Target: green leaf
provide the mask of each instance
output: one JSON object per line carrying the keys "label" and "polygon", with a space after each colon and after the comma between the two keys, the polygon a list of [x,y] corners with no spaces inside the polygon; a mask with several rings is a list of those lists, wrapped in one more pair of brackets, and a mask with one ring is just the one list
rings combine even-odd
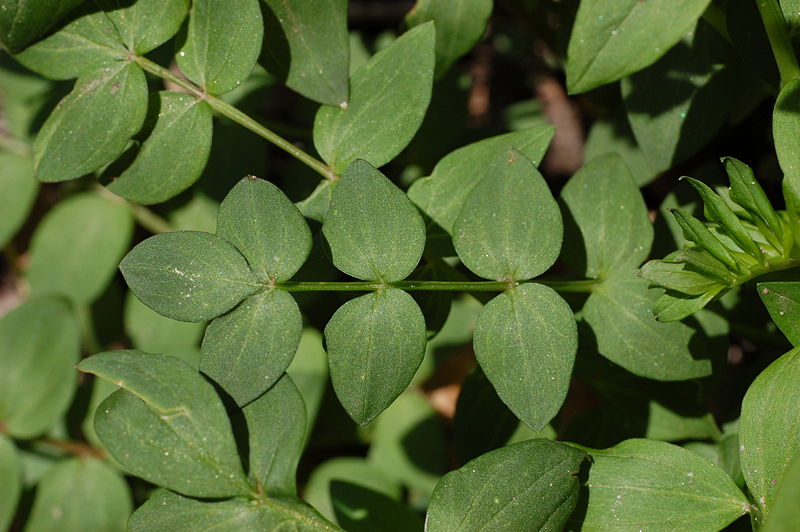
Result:
{"label": "green leaf", "polygon": [[259,293],[247,298],[232,311],[216,319],[207,327],[202,346],[200,369],[220,385],[240,406],[248,403],[262,394],[280,379],[289,365],[298,347],[302,330],[302,318],[293,297],[285,291],[277,289]]}
{"label": "green leaf", "polygon": [[483,35],[492,11],[493,4],[491,0],[417,0],[413,8],[406,16],[406,22],[411,28],[429,21],[434,21],[436,30],[436,77],[440,78],[457,59],[469,51]]}
{"label": "green leaf", "polygon": [[425,397],[415,393],[404,393],[377,419],[367,459],[391,478],[410,488],[410,497],[428,500],[440,476],[446,471],[447,463],[445,448],[444,432],[437,414]]}
{"label": "green leaf", "polygon": [[800,134],[800,115],[796,112],[800,105],[800,79],[796,79],[789,82],[782,88],[776,101],[772,117],[772,128],[775,150],[781,169],[784,174],[784,182],[790,185],[790,188],[800,189],[800,153],[796,148],[796,140]]}
{"label": "green leaf", "polygon": [[745,395],[742,405],[739,436],[741,465],[748,488],[761,510],[762,518],[767,519],[775,494],[781,485],[781,477],[793,459],[800,451],[800,440],[794,437],[800,430],[800,412],[796,407],[800,398],[800,389],[796,384],[800,378],[800,348],[795,348],[774,361],[753,382]]}
{"label": "green leaf", "polygon": [[296,470],[303,449],[306,425],[306,412],[302,397],[289,376],[282,378],[267,392],[243,408],[249,436],[249,474],[269,496],[294,496],[296,492]]}
{"label": "green leaf", "polygon": [[534,431],[541,430],[558,412],[567,394],[578,341],[576,324],[570,307],[555,291],[544,285],[531,283],[520,285],[497,296],[485,305],[478,319],[474,334],[474,349],[478,361],[500,397],[513,412]]}
{"label": "green leaf", "polygon": [[101,403],[95,415],[95,430],[111,455],[131,473],[151,482],[191,496],[206,497],[226,497],[249,494],[250,487],[244,474],[225,408],[211,385],[189,365],[175,357],[131,351],[110,351],[83,360],[78,366],[79,370],[115,383],[121,388]]}
{"label": "green leaf", "polygon": [[521,153],[512,148],[498,155],[490,167],[484,169],[485,177],[475,187],[465,201],[453,229],[453,242],[460,259],[473,272],[486,279],[528,280],[546,271],[557,259],[561,247],[563,227],[560,211],[545,181],[532,162]]}
{"label": "green leaf", "polygon": [[185,35],[179,37],[180,44],[176,58],[178,66],[187,77],[213,95],[223,94],[239,86],[250,74],[257,61],[261,49],[264,27],[258,0],[193,0]]}
{"label": "green leaf", "polygon": [[560,443],[537,439],[519,443],[490,452],[471,461],[461,468],[445,475],[436,487],[429,506],[426,521],[426,530],[432,532],[448,532],[482,530],[561,530],[577,503],[579,491],[578,469],[587,456],[584,452]]}
{"label": "green leaf", "polygon": [[348,104],[349,90],[348,78],[350,54],[347,27],[347,0],[331,0],[324,2],[316,2],[312,0],[262,0],[265,30],[264,35],[264,46],[260,60],[267,70],[281,78],[288,87],[311,99],[323,104],[345,108]]}
{"label": "green leaf", "polygon": [[771,510],[770,516],[763,529],[766,532],[800,532],[800,523],[797,519],[797,510],[800,506],[800,455],[797,455],[783,473],[780,483],[780,487],[777,491],[774,498],[774,504]]}
{"label": "green leaf", "polygon": [[570,257],[574,249],[580,248],[575,244],[565,247],[564,253],[574,264],[573,268],[591,278],[606,278],[610,272],[639,266],[648,256],[653,239],[653,229],[648,217],[647,208],[628,168],[622,158],[614,153],[597,157],[587,163],[573,176],[562,190],[561,196],[579,230],[586,257]]}
{"label": "green leaf", "polygon": [[635,270],[628,273],[623,272],[605,281],[590,295],[582,310],[582,316],[591,327],[597,341],[598,351],[605,357],[636,375],[662,381],[682,380],[707,376],[712,372],[710,360],[697,360],[693,356],[705,356],[705,344],[699,333],[683,323],[660,323],[654,317],[654,303],[663,290],[648,288],[648,281],[635,276]]}
{"label": "green leaf", "polygon": [[110,190],[130,201],[146,205],[163,202],[175,196],[193,184],[200,176],[206,164],[211,147],[212,131],[212,114],[209,105],[186,94],[162,90],[152,100],[153,110],[157,115],[154,128],[142,145],[132,163],[106,187]]}
{"label": "green leaf", "polygon": [[359,424],[369,423],[392,403],[408,385],[421,362],[425,351],[426,335],[424,318],[418,306],[411,296],[401,290],[390,288],[362,296],[347,302],[332,316],[325,329],[325,337],[328,350],[331,380],[337,395],[348,414]]}
{"label": "green leaf", "polygon": [[668,290],[657,298],[653,307],[653,313],[656,320],[663,323],[681,320],[696,313],[702,309],[724,289],[724,286],[721,285],[711,288],[706,292],[699,295],[690,296],[676,291]]}
{"label": "green leaf", "polygon": [[377,466],[360,457],[337,457],[324,462],[313,471],[305,487],[304,498],[323,515],[336,523],[336,515],[331,497],[332,486],[334,482],[345,483],[365,488],[374,494],[379,494],[387,498],[398,501],[402,498],[402,490],[400,485],[390,478]]}
{"label": "green leaf", "polygon": [[131,290],[125,298],[124,313],[124,328],[134,347],[139,350],[154,353],[176,354],[189,349],[197,348],[202,337],[205,324],[181,322],[163,316],[155,312],[137,299]]}
{"label": "green leaf", "polygon": [[83,0],[39,0],[35,2],[28,2],[24,0],[5,0],[0,11],[0,44],[11,50],[19,50],[37,39],[80,3]]}
{"label": "green leaf", "polygon": [[13,441],[3,434],[0,434],[0,485],[4,486],[4,494],[0,501],[0,530],[8,530],[15,513],[17,505],[22,489],[22,464],[19,456]]}
{"label": "green leaf", "polygon": [[781,239],[783,232],[783,227],[778,215],[772,206],[764,191],[756,180],[751,168],[737,159],[730,157],[722,158],[730,183],[730,199],[745,209],[758,220],[764,223],[774,235]]}
{"label": "green leaf", "polygon": [[[650,165],[658,173],[690,158],[710,141],[724,124],[735,101],[736,91],[730,89],[738,83],[731,69],[727,67],[729,60],[728,45],[717,31],[701,22],[697,28],[653,66],[622,80],[622,93],[631,127],[639,145],[647,157]],[[663,5],[662,12],[673,9],[686,10],[686,4],[709,4],[704,0],[660,1],[643,3],[633,0],[638,6]],[[665,13],[669,22],[661,23],[653,35],[659,35],[674,28],[675,20]],[[637,56],[646,45],[637,42],[636,47]]]}
{"label": "green leaf", "polygon": [[485,453],[506,445],[521,425],[518,419],[501,400],[481,369],[477,367],[463,382],[458,398],[453,423],[453,434],[460,464],[465,463]]}
{"label": "green leaf", "polygon": [[422,218],[407,196],[381,173],[366,161],[358,160],[348,167],[344,175],[335,186],[330,205],[322,230],[330,248],[333,262],[337,268],[351,276],[366,280],[385,281],[397,281],[406,278],[419,263],[425,244],[425,230]]}
{"label": "green leaf", "polygon": [[127,61],[127,52],[116,28],[105,12],[92,7],[87,2],[76,11],[77,17],[62,28],[40,41],[33,44],[14,56],[24,66],[45,77],[58,80],[74,78],[94,73],[106,68],[110,68],[122,61]]}
{"label": "green leaf", "polygon": [[599,119],[593,123],[587,135],[584,156],[584,163],[589,163],[592,159],[611,153],[615,153],[621,157],[629,169],[637,185],[642,186],[651,182],[657,175],[650,167],[648,160],[637,143],[623,109],[618,109],[604,119]]}
{"label": "green leaf", "polygon": [[98,3],[107,10],[106,14],[114,25],[121,41],[128,49],[139,55],[143,55],[153,50],[170,39],[178,32],[189,10],[189,0],[171,0],[166,2],[162,0],[137,0],[126,7],[120,7],[120,0],[100,0]]}
{"label": "green leaf", "polygon": [[655,285],[693,296],[703,294],[722,285],[718,279],[708,277],[701,272],[694,271],[687,263],[679,261],[663,260],[651,260],[642,266],[639,272],[639,276],[648,280]]}
{"label": "green leaf", "polygon": [[144,74],[137,65],[130,63],[121,63],[81,77],[77,82],[73,91],[62,100],[43,125],[33,145],[37,179],[47,182],[54,182],[74,179],[91,172],[114,160],[123,153],[130,139],[142,127],[147,111],[147,87]]}
{"label": "green leaf", "polygon": [[708,270],[725,272],[723,279],[729,278],[731,274],[739,271],[739,267],[734,258],[730,253],[726,246],[698,219],[691,215],[678,210],[671,211],[683,233],[684,238],[688,241],[697,244],[700,249],[706,251],[715,261],[711,263],[715,265]]}
{"label": "green leaf", "polygon": [[674,530],[676,526],[683,530],[720,530],[750,510],[749,502],[728,475],[707,459],[693,452],[668,443],[633,438],[606,450],[588,450],[593,461],[586,484],[588,503],[581,527],[584,530]]}
{"label": "green leaf", "polygon": [[317,113],[313,130],[314,144],[321,156],[339,174],[358,158],[364,158],[377,168],[395,158],[409,143],[421,125],[431,97],[434,63],[434,49],[435,33],[433,24],[424,24],[406,32],[390,45],[373,56],[366,65],[354,73],[351,79],[350,99],[346,109],[328,106],[321,107]]}
{"label": "green leaf", "polygon": [[423,532],[423,523],[417,513],[405,504],[357,484],[337,480],[332,482],[330,488],[332,501],[339,524],[350,532],[372,532],[376,530],[387,532]]}
{"label": "green leaf", "polygon": [[568,91],[572,94],[584,92],[601,85],[615,81],[650,65],[663,55],[689,32],[709,4],[711,0],[659,0],[644,2],[637,0],[584,0],[580,4],[569,41],[566,70]]}
{"label": "green leaf", "polygon": [[758,292],[772,319],[779,328],[794,346],[800,345],[800,282],[769,282],[757,284]]}
{"label": "green leaf", "polygon": [[246,297],[265,288],[248,267],[245,259],[230,243],[215,235],[191,230],[155,235],[140,243],[127,254],[119,265],[124,277],[136,297],[155,311],[172,318],[184,321],[205,321],[225,313]]}
{"label": "green leaf", "polygon": [[245,256],[252,270],[264,280],[279,281],[286,281],[295,274],[307,259],[312,244],[310,231],[301,213],[282,192],[278,187],[266,181],[250,176],[238,182],[222,202],[218,215],[217,234],[230,242]]}
{"label": "green leaf", "polygon": [[96,193],[89,192],[73,196],[61,202],[47,214],[37,228],[32,239],[30,249],[30,263],[26,275],[34,294],[61,294],[78,304],[90,303],[99,297],[115,273],[118,262],[128,248],[133,230],[133,218],[124,204],[104,197]]}
{"label": "green leaf", "polygon": [[128,529],[132,532],[148,532],[156,530],[190,531],[197,532],[207,531],[222,532],[267,531],[290,530],[300,532],[312,532],[317,531],[334,532],[342,530],[327,521],[312,508],[296,498],[269,498],[268,503],[239,498],[210,502],[187,498],[166,490],[157,490],[146,503],[137,509],[129,520]]}
{"label": "green leaf", "polygon": [[297,351],[290,365],[286,370],[302,396],[306,409],[306,420],[305,441],[308,441],[321,405],[328,381],[328,366],[327,355],[322,344],[322,334],[313,328],[305,328],[302,333]]}
{"label": "green leaf", "polygon": [[33,164],[30,158],[21,156],[10,152],[0,152],[0,168],[3,168],[3,178],[0,182],[0,248],[4,248],[26,219],[36,197],[39,188],[38,183],[34,178],[34,171]]}
{"label": "green leaf", "polygon": [[82,532],[90,530],[101,530],[109,532],[125,532],[128,518],[132,511],[131,495],[127,484],[120,474],[100,460],[90,458],[72,458],[60,462],[47,473],[38,484],[32,510],[25,527],[26,532],[47,532],[55,530],[66,532]]}
{"label": "green leaf", "polygon": [[76,386],[76,377],[73,366],[80,358],[80,327],[68,304],[60,299],[50,298],[32,298],[7,314],[0,321],[0,425],[4,425],[4,432],[15,438],[28,439],[39,435],[55,424],[68,408]]}

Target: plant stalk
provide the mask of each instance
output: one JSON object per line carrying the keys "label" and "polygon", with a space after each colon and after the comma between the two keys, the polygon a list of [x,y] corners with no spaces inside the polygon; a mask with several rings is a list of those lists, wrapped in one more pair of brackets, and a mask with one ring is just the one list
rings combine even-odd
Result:
{"label": "plant stalk", "polygon": [[365,281],[321,282],[294,282],[290,281],[276,284],[275,287],[291,292],[349,291],[375,291],[390,288],[396,288],[408,291],[447,291],[480,292],[502,292],[520,284],[533,283],[543,284],[563,293],[587,293],[593,291],[600,282],[593,280],[559,281],[537,280],[517,282],[511,281],[441,281],[407,280],[391,282]]}
{"label": "plant stalk", "polygon": [[326,179],[335,180],[339,177],[330,167],[264,126],[243,112],[220,99],[207,93],[192,83],[144,57],[135,55],[130,58],[137,63],[144,70],[171,82],[181,87],[197,98],[205,101],[216,111],[260,136],[288,153],[320,174]]}
{"label": "plant stalk", "polygon": [[800,76],[800,70],[785,20],[781,9],[778,0],[756,0],[757,5],[780,73],[782,87]]}

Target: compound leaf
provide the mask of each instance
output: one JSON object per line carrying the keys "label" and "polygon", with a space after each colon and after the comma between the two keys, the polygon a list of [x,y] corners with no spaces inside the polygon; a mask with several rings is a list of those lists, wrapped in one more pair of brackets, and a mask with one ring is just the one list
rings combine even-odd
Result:
{"label": "compound leaf", "polygon": [[777,490],[782,486],[782,477],[794,457],[800,453],[800,441],[792,435],[800,433],[800,413],[795,406],[800,399],[800,390],[796,385],[800,376],[800,348],[795,348],[773,362],[752,383],[743,400],[739,434],[741,467],[749,490],[760,508],[762,518],[766,520]]}
{"label": "compound leaf", "polygon": [[488,530],[561,530],[573,510],[578,499],[579,483],[577,476],[580,465],[587,457],[584,452],[560,443],[542,439],[534,439],[491,451],[469,462],[461,468],[447,474],[438,483],[431,499],[426,520],[426,528],[429,532]]}
{"label": "compound leaf", "polygon": [[248,261],[252,270],[264,280],[285,281],[292,277],[304,263],[311,249],[311,233],[301,213],[279,188],[268,182],[251,176],[240,180],[228,194],[219,209],[217,228],[217,234],[232,243]]}
{"label": "compound leaf", "polygon": [[188,25],[176,58],[177,63],[182,72],[192,81],[202,87],[210,94],[218,95],[229,91],[240,85],[250,74],[257,61],[261,48],[264,28],[258,0],[194,0],[189,16]]}
{"label": "compound leaf", "polygon": [[573,94],[585,92],[601,85],[615,81],[650,65],[663,55],[683,37],[693,27],[711,0],[652,0],[645,2],[638,0],[584,0],[580,4],[570,38],[567,54],[568,59],[566,67],[568,91]]}
{"label": "compound leaf", "polygon": [[291,362],[298,347],[302,331],[302,318],[293,297],[287,292],[277,289],[252,295],[243,301],[232,311],[216,319],[207,327],[202,346],[200,369],[220,385],[241,407],[262,394],[280,379]]}
{"label": "compound leaf", "polygon": [[47,472],[38,484],[32,510],[25,527],[26,532],[45,532],[56,530],[67,532],[79,532],[89,530],[101,530],[111,532],[125,532],[128,518],[132,511],[131,495],[127,484],[120,474],[105,463],[95,458],[72,458],[60,462]]}
{"label": "compound leaf", "polygon": [[749,505],[745,496],[726,473],[707,459],[691,451],[668,443],[651,440],[631,439],[605,450],[587,450],[593,459],[586,485],[588,503],[582,525],[582,530],[637,530],[641,528],[656,530],[672,530],[677,525],[688,530],[720,530],[748,511]]}
{"label": "compound leaf", "polygon": [[68,408],[76,386],[76,381],[73,366],[80,358],[80,327],[68,304],[60,299],[46,297],[30,299],[4,316],[0,321],[0,424],[4,426],[4,432],[15,438],[26,439],[37,436],[55,424]]}
{"label": "compound leaf", "polygon": [[549,125],[543,125],[486,139],[467,145],[452,152],[439,161],[430,176],[416,180],[408,190],[408,196],[423,212],[448,233],[452,234],[455,221],[459,214],[467,197],[485,175],[485,169],[491,166],[496,161],[498,154],[506,153],[512,146],[538,165],[541,161],[554,133],[554,128]]}
{"label": "compound leaf", "polygon": [[127,254],[120,264],[120,268],[130,288],[141,301],[160,314],[183,321],[205,321],[225,313],[246,297],[255,293],[264,287],[248,267],[246,260],[231,244],[216,235],[194,231],[182,231],[155,235],[140,243]]}
{"label": "compound leaf", "polygon": [[560,211],[545,181],[532,162],[519,152],[512,148],[498,155],[490,167],[485,169],[485,177],[476,186],[467,198],[455,223],[453,242],[460,259],[471,270],[478,275],[487,279],[527,280],[544,272],[555,262],[561,247],[563,227]]}
{"label": "compound leaf", "polygon": [[408,385],[421,362],[425,351],[426,337],[425,322],[420,309],[412,297],[402,290],[390,288],[362,296],[347,302],[335,313],[325,328],[325,337],[328,350],[331,380],[336,394],[349,415],[360,424],[368,423],[389,406]]}
{"label": "compound leaf", "polygon": [[123,153],[130,139],[140,128],[145,120],[147,109],[147,87],[144,74],[138,66],[132,63],[122,63],[83,76],[77,81],[74,90],[62,100],[43,125],[36,138],[33,147],[37,178],[48,183],[74,179],[91,172],[114,160]]}
{"label": "compound leaf", "polygon": [[330,205],[322,230],[331,250],[332,259],[337,268],[351,276],[366,280],[395,281],[402,280],[410,274],[421,258],[425,243],[425,229],[422,217],[406,195],[367,161],[357,160],[348,167],[344,175],[335,186]]}
{"label": "compound leaf", "polygon": [[209,105],[186,94],[169,91],[160,91],[153,100],[157,116],[153,130],[141,146],[133,162],[107,186],[109,190],[131,201],[146,205],[163,202],[175,196],[193,184],[200,176],[206,164],[210,152],[212,136],[212,114]]}
{"label": "compound leaf", "polygon": [[[566,246],[564,252],[573,268],[591,278],[603,278],[613,271],[638,267],[648,256],[653,239],[653,229],[648,217],[647,208],[626,164],[619,155],[611,154],[597,157],[587,163],[573,176],[562,190],[561,196],[579,230],[583,246]],[[573,255],[572,249],[585,248],[585,257]]]}
{"label": "compound leaf", "polygon": [[408,145],[421,124],[431,98],[434,64],[434,49],[435,33],[433,24],[427,23],[409,30],[390,45],[373,56],[367,64],[355,72],[351,79],[350,99],[347,108],[324,106],[317,112],[313,130],[314,144],[320,154],[336,173],[342,173],[356,158],[364,158],[377,168],[390,161]]}
{"label": "compound leaf", "polygon": [[311,99],[323,104],[344,108],[348,107],[349,87],[348,77],[350,54],[347,27],[347,0],[329,0],[321,3],[310,0],[261,0],[264,8],[265,37],[261,60],[267,70],[281,78],[288,87]]}
{"label": "compound leaf", "polygon": [[99,297],[115,273],[118,262],[128,247],[133,231],[133,220],[129,211],[123,203],[90,192],[72,196],[60,203],[48,213],[36,229],[30,247],[30,265],[26,274],[34,294],[56,294],[65,296],[77,304],[90,303]]}
{"label": "compound leaf", "polygon": [[518,286],[499,295],[486,304],[478,318],[474,335],[474,348],[478,362],[500,397],[513,412],[534,431],[541,430],[557,413],[566,397],[577,347],[577,327],[570,307],[555,291],[544,285],[531,283]]}
{"label": "compound leaf", "polygon": [[225,408],[210,383],[186,363],[173,356],[141,353],[137,351],[112,351],[98,354],[83,360],[77,368],[117,384],[120,388],[101,403],[95,414],[95,427],[97,434],[112,456],[130,472],[149,481],[190,496],[207,497],[226,497],[249,494],[250,488],[242,467]]}

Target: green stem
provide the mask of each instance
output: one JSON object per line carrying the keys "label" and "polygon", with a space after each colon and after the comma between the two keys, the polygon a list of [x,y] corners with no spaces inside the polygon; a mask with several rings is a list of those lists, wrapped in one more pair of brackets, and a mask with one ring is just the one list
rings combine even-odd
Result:
{"label": "green stem", "polygon": [[121,197],[111,192],[106,188],[98,184],[94,187],[99,193],[112,200],[116,201],[123,202],[132,214],[137,223],[152,233],[155,234],[177,231],[168,221],[159,216],[151,210],[141,205],[128,201]]}
{"label": "green stem", "polygon": [[800,68],[791,41],[785,20],[777,0],[756,0],[757,5],[778,67],[781,79],[781,87],[800,77]]}
{"label": "green stem", "polygon": [[141,56],[132,56],[132,60],[136,62],[144,70],[171,82],[181,87],[197,98],[205,101],[216,111],[260,136],[285,151],[311,168],[329,180],[339,179],[337,175],[331,168],[258,122],[246,114],[220,99],[207,93],[189,81],[173,73],[167,69]]}
{"label": "green stem", "polygon": [[90,307],[87,305],[82,305],[77,308],[77,314],[81,325],[84,347],[87,354],[92,355],[102,351],[99,341],[98,342]]}
{"label": "green stem", "polygon": [[532,282],[549,286],[558,292],[567,293],[592,292],[600,282],[593,280],[559,281],[537,280],[518,282],[508,281],[437,281],[409,280],[390,282],[358,281],[332,282],[286,282],[275,284],[277,288],[291,292],[349,291],[374,291],[389,288],[396,288],[408,291],[453,291],[476,292],[502,292],[517,285]]}

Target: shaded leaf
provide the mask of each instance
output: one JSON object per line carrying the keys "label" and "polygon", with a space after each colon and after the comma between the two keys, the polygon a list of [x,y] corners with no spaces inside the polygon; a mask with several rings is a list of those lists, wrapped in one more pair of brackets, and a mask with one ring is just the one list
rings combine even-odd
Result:
{"label": "shaded leaf", "polygon": [[260,61],[269,71],[282,79],[287,86],[307,97],[320,103],[344,108],[348,106],[349,42],[347,27],[347,0],[331,0],[324,2],[316,2],[312,0],[262,0],[264,8],[264,47]]}
{"label": "shaded leaf", "polygon": [[175,196],[193,184],[200,176],[206,164],[210,150],[212,133],[212,114],[209,105],[188,95],[169,91],[162,91],[156,96],[158,115],[154,128],[139,150],[132,164],[106,186],[109,190],[131,201],[146,205],[163,202]]}
{"label": "shaded leaf", "polygon": [[800,345],[800,282],[769,282],[757,284],[758,292],[772,319],[779,328],[794,346]]}
{"label": "shaded leaf", "polygon": [[295,301],[289,293],[276,289],[259,293],[247,298],[230,312],[216,319],[207,327],[203,341],[200,369],[220,385],[241,407],[261,395],[281,378],[296,352],[302,332],[302,317]]}
{"label": "shaded leaf", "polygon": [[786,187],[795,191],[795,195],[800,199],[800,154],[796,148],[796,140],[800,134],[800,114],[796,113],[800,105],[800,79],[795,79],[788,83],[782,88],[776,101],[772,117],[772,129],[776,154],[781,168],[784,174],[784,182]]}
{"label": "shaded leaf", "polygon": [[258,0],[194,0],[190,11],[188,24],[176,57],[177,65],[189,79],[203,88],[210,94],[219,95],[236,88],[248,77],[257,61],[261,48],[264,28]]}
{"label": "shaded leaf", "polygon": [[99,297],[115,273],[118,262],[128,248],[133,231],[133,218],[124,204],[91,192],[71,196],[49,211],[37,228],[32,239],[30,249],[30,263],[26,275],[34,294],[56,294],[65,296],[77,304],[90,303]]}
{"label": "shaded leaf", "polygon": [[305,328],[302,333],[297,351],[290,365],[286,370],[302,396],[306,409],[306,421],[305,440],[308,441],[321,404],[328,380],[328,366],[327,355],[322,344],[322,334],[315,329]]}
{"label": "shaded leaf", "polygon": [[582,315],[594,332],[600,354],[636,375],[658,380],[682,380],[702,377],[711,374],[711,364],[709,360],[697,360],[693,356],[703,356],[705,348],[703,340],[691,327],[681,323],[660,323],[654,317],[655,301],[663,292],[659,289],[648,288],[648,281],[635,276],[635,270],[615,276],[603,282],[590,296],[583,308]]}
{"label": "shaded leaf", "polygon": [[144,74],[137,65],[130,63],[122,63],[85,75],[78,80],[73,91],[63,99],[41,127],[33,146],[36,176],[40,181],[53,182],[74,179],[91,172],[116,159],[125,149],[130,139],[142,126],[147,112],[147,87]]}
{"label": "shaded leaf", "polygon": [[564,253],[572,268],[591,278],[605,278],[613,271],[638,267],[647,257],[653,240],[653,229],[648,217],[647,207],[623,159],[615,153],[597,157],[586,164],[574,174],[562,191],[561,196],[580,231],[585,257],[575,257],[573,251],[580,246],[565,246]]}
{"label": "shaded leaf", "polygon": [[425,230],[422,218],[407,196],[382,174],[366,161],[359,160],[351,164],[334,189],[329,210],[322,231],[330,247],[333,262],[337,268],[350,275],[364,280],[387,281],[398,281],[408,276],[420,261],[425,243]]}
{"label": "shaded leaf", "polygon": [[22,465],[16,448],[12,440],[3,434],[0,434],[0,485],[4,486],[4,494],[0,501],[0,529],[7,531],[14,516],[22,488]]}
{"label": "shaded leaf", "polygon": [[405,390],[422,360],[425,349],[426,336],[424,319],[418,306],[411,296],[401,290],[390,288],[362,296],[347,302],[335,313],[325,328],[325,337],[328,350],[331,379],[338,398],[350,416],[360,424],[368,423],[384,410]]}
{"label": "shaded leaf", "polygon": [[155,353],[177,354],[188,349],[196,349],[199,345],[205,327],[203,323],[183,322],[164,317],[152,310],[136,298],[132,291],[129,291],[125,299],[124,314],[124,328],[134,347],[139,350]]}
{"label": "shaded leaf", "polygon": [[513,288],[497,296],[486,304],[478,319],[474,335],[474,348],[478,362],[500,397],[517,417],[534,430],[541,430],[558,412],[567,394],[577,347],[577,329],[571,309],[555,291],[544,285],[529,283]]}
{"label": "shaded leaf", "polygon": [[28,439],[39,435],[55,424],[68,408],[76,386],[76,377],[73,366],[80,358],[80,327],[68,304],[60,299],[50,298],[32,298],[7,314],[0,321],[0,424],[4,426],[4,432],[15,438]]}
{"label": "shaded leaf", "polygon": [[72,458],[60,462],[47,473],[38,484],[32,510],[25,527],[26,532],[47,532],[55,530],[67,532],[84,532],[90,530],[101,530],[109,532],[125,532],[128,518],[132,511],[131,495],[127,484],[120,474],[103,462],[95,458]]}
{"label": "shaded leaf", "polygon": [[656,177],[656,173],[651,169],[647,158],[636,142],[623,109],[613,112],[613,113],[605,119],[598,120],[593,123],[587,135],[584,156],[584,163],[589,163],[592,159],[611,153],[615,153],[621,157],[629,169],[638,187],[646,185]]}
{"label": "shaded leaf", "polygon": [[659,0],[644,2],[637,0],[584,0],[580,4],[570,38],[567,54],[568,59],[566,67],[568,91],[573,94],[584,92],[601,85],[615,81],[650,65],[681,40],[694,25],[711,0]]}
{"label": "shaded leaf", "polygon": [[424,24],[406,32],[390,45],[373,56],[367,64],[351,77],[350,99],[346,109],[328,106],[321,107],[316,116],[313,130],[314,144],[321,156],[339,174],[358,158],[363,158],[377,168],[394,159],[408,144],[421,124],[431,97],[434,62],[434,49],[435,33],[433,24]]}
{"label": "shaded leaf", "polygon": [[128,49],[142,55],[153,50],[167,41],[177,33],[189,10],[189,0],[137,0],[122,8],[119,0],[101,0],[97,3],[107,10],[107,15],[115,27],[120,39]]}
{"label": "shaded leaf", "polygon": [[0,44],[12,50],[17,50],[29,44],[37,39],[80,3],[83,0],[39,0],[35,2],[28,2],[24,0],[4,0],[3,8],[0,12]]}
{"label": "shaded leaf", "polygon": [[406,21],[409,26],[414,27],[429,21],[434,21],[436,29],[436,77],[440,78],[458,58],[468,52],[483,35],[492,11],[493,5],[491,0],[417,0],[413,8],[406,16]]}
{"label": "shaded leaf", "polygon": [[668,443],[633,438],[607,450],[587,450],[593,459],[586,485],[588,502],[581,526],[581,530],[628,530],[646,527],[650,530],[673,530],[676,526],[690,530],[720,530],[750,510],[747,499],[727,474],[705,458],[690,451]]}
{"label": "shaded leaf", "polygon": [[245,256],[252,270],[264,280],[285,281],[292,277],[304,263],[311,249],[311,233],[301,213],[283,193],[280,189],[271,183],[251,176],[240,180],[228,194],[220,207],[217,226],[217,234],[232,243]]}
{"label": "shaded leaf", "polygon": [[0,168],[3,168],[3,178],[0,182],[0,248],[4,248],[7,243],[15,234],[26,219],[36,197],[39,187],[38,183],[34,178],[34,171],[33,164],[30,158],[8,152],[0,152]]}
{"label": "shaded leaf", "polygon": [[244,474],[225,408],[211,385],[190,366],[175,357],[131,351],[109,351],[83,360],[77,367],[81,371],[94,374],[121,387],[98,406],[95,416],[95,428],[99,437],[113,457],[130,472],[151,482],[189,495],[203,497],[226,497],[249,494],[250,487]]}
{"label": "shaded leaf", "polygon": [[529,530],[560,531],[575,507],[579,491],[578,468],[587,456],[580,450],[549,440],[537,439],[516,444],[489,452],[471,461],[461,468],[445,475],[438,484],[431,500],[426,520],[426,530],[431,532],[444,531],[450,532],[480,530]]}
{"label": "shaded leaf", "polygon": [[453,243],[461,261],[472,271],[483,278],[499,280],[527,280],[544,272],[554,263],[560,252],[563,233],[563,225],[559,209],[545,181],[532,162],[513,148],[498,156],[490,167],[485,169],[485,177],[476,186],[467,198],[453,227]]}
{"label": "shaded leaf", "polygon": [[554,133],[554,128],[548,124],[485,139],[455,150],[440,160],[429,177],[416,180],[409,189],[408,196],[421,210],[443,229],[452,234],[454,224],[468,196],[485,175],[485,169],[495,163],[499,155],[507,152],[512,146],[538,165],[541,161]]}
{"label": "shaded leaf", "polygon": [[121,271],[131,289],[140,300],[155,311],[166,316],[184,321],[205,321],[225,313],[246,297],[264,288],[248,267],[245,259],[230,243],[215,235],[193,231],[182,231],[155,235],[140,243],[127,254],[120,264]]}
{"label": "shaded leaf", "polygon": [[411,532],[423,530],[423,522],[415,512],[405,504],[364,487],[348,482],[334,480],[330,486],[332,503],[336,513],[338,523],[350,532],[370,532],[377,530],[388,532]]}
{"label": "shaded leaf", "polygon": [[796,407],[800,398],[800,391],[796,384],[800,378],[800,348],[795,348],[782,356],[767,367],[749,387],[742,404],[739,433],[741,467],[749,490],[761,510],[761,519],[767,519],[776,493],[782,484],[782,476],[795,456],[800,452],[800,440],[791,436],[800,432],[800,413]]}

